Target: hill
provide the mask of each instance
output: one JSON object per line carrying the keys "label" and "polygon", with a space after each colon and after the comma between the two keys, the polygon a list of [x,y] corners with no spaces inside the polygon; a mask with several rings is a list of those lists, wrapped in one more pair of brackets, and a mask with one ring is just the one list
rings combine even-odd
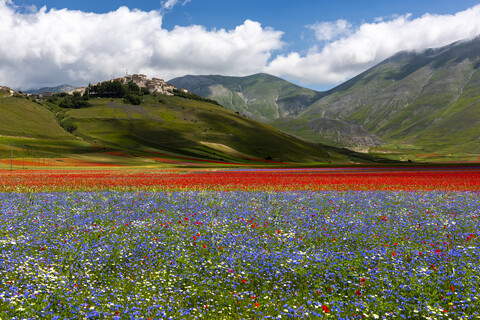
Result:
{"label": "hill", "polygon": [[222,105],[228,109],[235,112],[246,115],[251,118],[267,123],[279,118],[287,116],[295,116],[321,97],[321,93],[313,90],[301,87],[277,77],[262,73],[244,77],[230,77],[217,75],[197,76],[188,75],[183,77],[173,79],[168,82],[178,87],[186,89],[198,95],[216,100]]}
{"label": "hill", "polygon": [[[69,99],[69,97],[41,101],[5,95],[0,98],[0,111],[3,115],[0,121],[0,158],[7,159],[12,152],[17,161],[26,156],[27,162],[42,163],[38,158],[47,159],[47,164],[94,165],[181,165],[194,166],[213,165],[217,166],[237,164],[244,165],[281,165],[281,162],[306,164],[366,162],[372,162],[374,158],[358,155],[345,149],[338,149],[316,144],[295,138],[266,125],[237,114],[212,103],[183,97],[154,94],[142,96],[142,104],[132,105],[119,98],[92,98],[88,100],[89,107],[74,109],[60,107],[62,99]],[[4,159],[4,164],[10,163]]]}

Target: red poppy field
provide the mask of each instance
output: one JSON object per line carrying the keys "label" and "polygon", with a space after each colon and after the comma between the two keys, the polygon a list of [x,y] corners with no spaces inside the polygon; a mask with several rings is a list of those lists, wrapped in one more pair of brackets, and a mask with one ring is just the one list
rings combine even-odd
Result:
{"label": "red poppy field", "polygon": [[170,190],[253,191],[262,190],[266,191],[321,190],[371,190],[416,191],[441,190],[446,191],[473,191],[480,190],[480,168],[476,167],[454,168],[336,168],[314,169],[246,169],[230,170],[194,169],[150,170],[88,170],[68,171],[56,170],[0,171],[0,189],[4,191],[56,191],[80,190],[84,191],[107,190]]}

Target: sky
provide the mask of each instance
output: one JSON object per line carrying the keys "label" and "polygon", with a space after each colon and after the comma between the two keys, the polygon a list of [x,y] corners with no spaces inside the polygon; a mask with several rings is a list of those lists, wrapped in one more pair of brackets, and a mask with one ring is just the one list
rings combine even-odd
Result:
{"label": "sky", "polygon": [[16,89],[26,89],[65,84],[79,86],[122,76],[126,73],[140,73],[167,80],[188,74],[219,74],[231,76],[242,76],[263,72],[278,76],[300,85],[319,90],[329,89],[347,80],[400,51],[421,51],[428,48],[444,46],[456,41],[472,38],[480,34],[480,1],[424,0],[383,1],[377,0],[338,0],[334,1],[312,0],[162,0],[152,1],[34,0],[0,0],[0,85],[6,85]]}

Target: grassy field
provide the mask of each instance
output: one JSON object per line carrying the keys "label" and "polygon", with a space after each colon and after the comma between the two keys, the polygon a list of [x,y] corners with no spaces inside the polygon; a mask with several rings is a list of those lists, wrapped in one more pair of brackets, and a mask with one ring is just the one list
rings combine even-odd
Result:
{"label": "grassy field", "polygon": [[283,165],[301,164],[314,165],[325,165],[339,163],[371,163],[374,158],[353,153],[347,150],[328,147],[295,138],[266,125],[237,114],[211,103],[171,96],[157,95],[143,96],[143,102],[137,106],[124,103],[123,99],[95,98],[89,99],[90,107],[81,109],[66,109],[59,107],[58,101],[35,101],[24,98],[5,95],[0,98],[0,112],[6,115],[0,119],[0,159],[0,166],[7,167],[13,163],[17,166],[24,166],[24,157],[27,165],[48,166],[116,165],[127,166],[184,166]]}

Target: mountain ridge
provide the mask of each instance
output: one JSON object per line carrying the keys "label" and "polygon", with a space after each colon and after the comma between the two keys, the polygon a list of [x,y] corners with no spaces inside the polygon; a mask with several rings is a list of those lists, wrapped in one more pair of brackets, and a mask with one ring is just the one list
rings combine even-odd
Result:
{"label": "mountain ridge", "polygon": [[[449,149],[458,142],[461,135],[469,137],[472,143],[477,139],[480,132],[458,133],[456,139],[439,139],[443,135],[455,131],[462,131],[460,125],[455,129],[449,118],[454,117],[463,121],[465,127],[471,127],[478,122],[479,116],[466,116],[469,112],[467,108],[473,108],[472,103],[477,106],[480,99],[480,94],[476,93],[480,87],[480,36],[470,40],[460,41],[441,48],[429,49],[422,52],[401,52],[385,60],[372,68],[329,91],[327,95],[319,100],[303,111],[299,118],[328,118],[351,122],[361,126],[385,140],[391,142],[413,143],[434,150],[429,144],[435,143],[444,145],[436,149]],[[479,150],[477,144],[471,144],[472,151]]]}

